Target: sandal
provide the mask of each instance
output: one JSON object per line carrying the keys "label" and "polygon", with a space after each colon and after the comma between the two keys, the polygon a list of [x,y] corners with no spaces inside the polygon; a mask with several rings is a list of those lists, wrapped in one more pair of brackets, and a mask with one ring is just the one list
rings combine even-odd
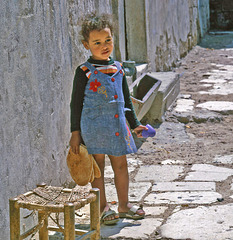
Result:
{"label": "sandal", "polygon": [[101,223],[105,224],[106,225],[111,225],[116,224],[119,220],[119,218],[112,219],[110,220],[106,220],[105,218],[112,215],[115,217],[117,215],[115,211],[110,209],[108,211],[104,211],[101,215]]}
{"label": "sandal", "polygon": [[142,219],[146,216],[144,215],[146,214],[140,215],[136,213],[138,210],[143,210],[143,208],[141,207],[133,206],[133,208],[132,206],[128,212],[119,212],[119,216],[120,218],[124,218],[136,220]]}

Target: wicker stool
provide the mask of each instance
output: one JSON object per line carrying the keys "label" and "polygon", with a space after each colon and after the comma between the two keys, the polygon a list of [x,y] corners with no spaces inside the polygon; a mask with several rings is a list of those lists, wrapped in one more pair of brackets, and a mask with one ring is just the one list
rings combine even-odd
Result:
{"label": "wicker stool", "polygon": [[[21,240],[39,231],[39,240],[48,240],[48,231],[62,232],[65,240],[75,240],[75,235],[80,235],[79,239],[85,239],[89,238],[92,240],[100,239],[100,222],[99,189],[91,189],[90,191],[85,188],[80,188],[68,189],[60,187],[47,186],[45,185],[38,185],[36,189],[16,197],[9,200],[10,214],[10,240]],[[24,208],[38,212],[38,224],[26,232],[20,235],[20,208]],[[75,229],[75,211],[83,207],[90,202],[90,231],[80,230]],[[60,213],[64,212],[64,227],[55,221],[58,226],[48,226],[48,217],[53,218],[49,215],[52,213]]]}

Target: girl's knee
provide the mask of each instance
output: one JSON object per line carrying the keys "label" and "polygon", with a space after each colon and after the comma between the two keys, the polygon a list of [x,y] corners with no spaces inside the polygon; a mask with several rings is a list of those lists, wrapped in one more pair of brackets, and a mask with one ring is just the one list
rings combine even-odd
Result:
{"label": "girl's knee", "polygon": [[121,173],[125,171],[129,171],[127,169],[127,160],[125,155],[119,157],[113,156],[110,155],[109,158],[110,158],[112,167],[115,174],[119,172],[121,172]]}
{"label": "girl's knee", "polygon": [[104,170],[105,166],[105,155],[103,154],[93,154],[93,156],[95,160],[101,171],[102,172]]}
{"label": "girl's knee", "polygon": [[128,170],[127,167],[128,169],[127,162],[125,161],[121,161],[121,162],[116,163],[118,164],[112,164],[113,171],[115,172],[115,173],[119,171],[122,172]]}

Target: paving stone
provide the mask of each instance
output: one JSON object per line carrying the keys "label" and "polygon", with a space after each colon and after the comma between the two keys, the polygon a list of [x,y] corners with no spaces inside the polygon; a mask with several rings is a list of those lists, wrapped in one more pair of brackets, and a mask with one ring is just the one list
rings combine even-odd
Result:
{"label": "paving stone", "polygon": [[223,120],[221,119],[223,119],[221,114],[216,112],[211,112],[207,110],[202,109],[198,109],[198,111],[193,111],[192,114],[192,118],[194,122],[199,123],[208,122],[206,121],[213,122],[219,122]]}
{"label": "paving stone", "polygon": [[192,95],[190,94],[184,94],[180,93],[179,96],[180,98],[185,99],[191,99],[192,97]]}
{"label": "paving stone", "polygon": [[[129,201],[132,202],[139,202],[142,198],[147,192],[151,186],[151,183],[149,182],[140,182],[134,183],[130,182],[129,187]],[[115,185],[110,183],[107,183],[106,186],[106,193],[108,202],[117,201],[118,201]]]}
{"label": "paving stone", "polygon": [[[222,69],[214,69],[209,72],[208,72],[204,75],[210,75],[210,79],[211,78],[215,79],[214,78],[218,79],[218,78],[222,79],[221,78],[232,80],[233,72],[232,65],[223,65]],[[217,64],[216,66],[218,67]]]}
{"label": "paving stone", "polygon": [[223,114],[232,114],[233,112],[233,102],[225,101],[209,101],[207,102],[196,105],[198,106],[195,107],[199,108],[203,108],[208,110],[213,111],[219,112]]}
{"label": "paving stone", "polygon": [[222,83],[226,83],[227,81],[223,79],[210,78],[208,79],[204,79],[199,82],[203,83],[202,82],[206,83],[210,83],[217,84],[215,83],[219,84]]}
{"label": "paving stone", "polygon": [[86,205],[80,209],[76,211],[75,220],[76,218],[77,222],[86,223],[90,223],[90,205],[88,205],[90,204]]}
{"label": "paving stone", "polygon": [[231,189],[233,192],[233,182],[231,185]]}
{"label": "paving stone", "polygon": [[195,101],[191,99],[178,99],[176,105],[175,109],[173,109],[177,112],[189,112],[193,110]]}
{"label": "paving stone", "polygon": [[[139,221],[135,221],[126,219],[122,220],[122,218],[120,221],[117,225],[113,226],[107,226],[101,225],[101,236],[105,239],[113,239],[121,237],[127,237],[135,239],[147,239],[147,234],[149,235],[153,233],[153,231],[155,231],[157,227],[161,225],[162,221],[162,219],[153,217],[158,216],[164,213],[168,208],[166,207],[160,206],[162,207],[144,207],[144,209],[146,213],[146,219],[141,220]],[[86,205],[88,208],[85,209],[86,213],[85,212],[85,216],[88,215],[85,224],[77,224],[77,228],[80,228],[88,231],[90,219],[89,218],[89,207],[90,206]],[[60,240],[64,239],[62,233],[50,232],[50,240]],[[111,209],[117,211],[117,206],[112,204]],[[83,217],[78,217],[79,222]],[[149,229],[145,229],[147,228],[147,223],[149,227]],[[152,222],[152,226],[150,225]],[[82,220],[84,223],[83,218]],[[154,218],[149,218],[152,217]]]}
{"label": "paving stone", "polygon": [[[206,83],[207,84],[202,84],[202,86],[206,87],[210,87],[214,85],[210,84]],[[200,93],[200,92],[199,91],[199,93]]]}
{"label": "paving stone", "polygon": [[233,65],[223,65],[221,69],[219,70],[223,70],[227,73],[232,73],[233,75]]}
{"label": "paving stone", "polygon": [[192,181],[221,181],[226,180],[229,176],[233,175],[233,169],[221,167],[217,167],[212,165],[204,164],[196,164],[190,169],[195,172],[189,172],[185,179],[185,180]]}
{"label": "paving stone", "polygon": [[137,167],[141,165],[142,163],[142,161],[137,159],[131,158],[127,158],[127,162],[129,167],[133,166],[131,167]]}
{"label": "paving stone", "polygon": [[[208,79],[204,79],[199,82],[203,83],[207,83],[207,84],[211,83],[213,84],[211,89],[209,89],[206,91],[202,91],[198,92],[201,94],[218,95],[225,95],[232,94],[233,92],[233,84],[232,80],[233,76],[232,67],[231,65],[226,65],[222,67],[220,68],[222,69],[217,69],[213,70],[210,72],[205,74],[205,75],[209,75]],[[204,86],[204,85],[205,84],[201,85]]]}
{"label": "paving stone", "polygon": [[145,166],[142,166],[139,170],[135,178],[136,182],[146,181],[165,182],[172,181],[176,179],[182,174],[184,167],[182,166],[176,166],[164,165],[160,166],[156,165],[150,165]]}
{"label": "paving stone", "polygon": [[228,83],[224,83],[214,84],[212,89],[210,89],[207,91],[199,91],[199,94],[203,94],[216,95],[228,95],[233,93],[233,84],[230,82],[226,82]]}
{"label": "paving stone", "polygon": [[171,215],[168,219],[166,223],[160,228],[162,237],[172,239],[181,239],[204,240],[233,240],[233,220],[232,216],[233,210],[233,204],[227,204],[229,205],[213,206],[207,207],[201,206],[196,208],[190,209],[182,210]]}
{"label": "paving stone", "polygon": [[105,166],[104,174],[106,178],[114,178],[114,175],[113,170],[111,166]]}
{"label": "paving stone", "polygon": [[[51,231],[49,231],[49,240],[64,240],[64,238],[63,233],[59,232]],[[79,230],[83,230],[88,231],[90,230],[90,224],[75,224],[75,229]],[[80,238],[80,236],[76,235],[75,238],[75,240],[79,240]],[[25,238],[28,239],[37,240],[39,239],[39,235],[38,238]],[[60,226],[64,228],[64,225],[62,225]]]}
{"label": "paving stone", "polygon": [[205,172],[198,171],[194,172],[190,172],[186,178],[185,179],[185,180],[190,181],[215,181],[220,182],[226,180],[232,174],[228,173],[224,173],[210,172]]}
{"label": "paving stone", "polygon": [[233,155],[229,155],[221,156],[217,155],[219,156],[215,156],[214,161],[214,163],[231,164],[233,164]]}
{"label": "paving stone", "polygon": [[191,170],[196,171],[214,172],[221,173],[229,173],[233,175],[233,169],[231,168],[220,167],[209,164],[194,164],[191,169]]}
{"label": "paving stone", "polygon": [[212,112],[204,109],[200,109],[190,112],[184,112],[180,113],[173,111],[173,116],[175,116],[179,122],[187,124],[188,123],[193,121],[197,123],[201,123],[209,121],[212,122],[220,122],[222,119],[222,114],[216,112]]}
{"label": "paving stone", "polygon": [[207,204],[212,203],[217,201],[217,198],[222,198],[222,195],[218,193],[209,191],[198,191],[194,192],[174,192],[156,193],[152,193],[147,196],[144,201],[145,203],[150,204]]}
{"label": "paving stone", "polygon": [[216,190],[216,186],[215,182],[161,182],[159,183],[155,183],[152,188],[152,191],[162,191],[160,192],[169,191],[214,191]]}
{"label": "paving stone", "polygon": [[169,144],[176,143],[174,144],[188,142],[190,141],[188,134],[187,136],[186,128],[185,124],[181,123],[167,122],[165,121],[160,125],[155,138],[153,139],[153,143],[157,145],[165,144]]}
{"label": "paving stone", "polygon": [[148,236],[152,234],[156,229],[158,227],[161,225],[163,220],[159,218],[144,218],[146,219],[136,221],[125,219],[124,220],[120,219],[120,221],[116,224],[118,225],[110,226],[106,226],[102,225],[101,228],[101,237],[104,239],[123,239],[121,238],[128,239],[130,238],[135,239],[148,239]]}
{"label": "paving stone", "polygon": [[143,207],[144,212],[145,210],[146,216],[146,217],[149,216],[158,216],[164,213],[168,208],[169,207],[160,206],[157,206],[153,207]]}
{"label": "paving stone", "polygon": [[185,164],[185,161],[181,160],[174,160],[168,159],[161,162],[162,165],[172,165],[181,164]]}

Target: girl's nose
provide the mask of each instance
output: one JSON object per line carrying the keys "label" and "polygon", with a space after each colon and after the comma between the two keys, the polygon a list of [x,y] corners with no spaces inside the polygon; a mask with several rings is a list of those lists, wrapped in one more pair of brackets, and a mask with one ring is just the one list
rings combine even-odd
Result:
{"label": "girl's nose", "polygon": [[104,49],[107,48],[107,43],[104,43],[103,46]]}

